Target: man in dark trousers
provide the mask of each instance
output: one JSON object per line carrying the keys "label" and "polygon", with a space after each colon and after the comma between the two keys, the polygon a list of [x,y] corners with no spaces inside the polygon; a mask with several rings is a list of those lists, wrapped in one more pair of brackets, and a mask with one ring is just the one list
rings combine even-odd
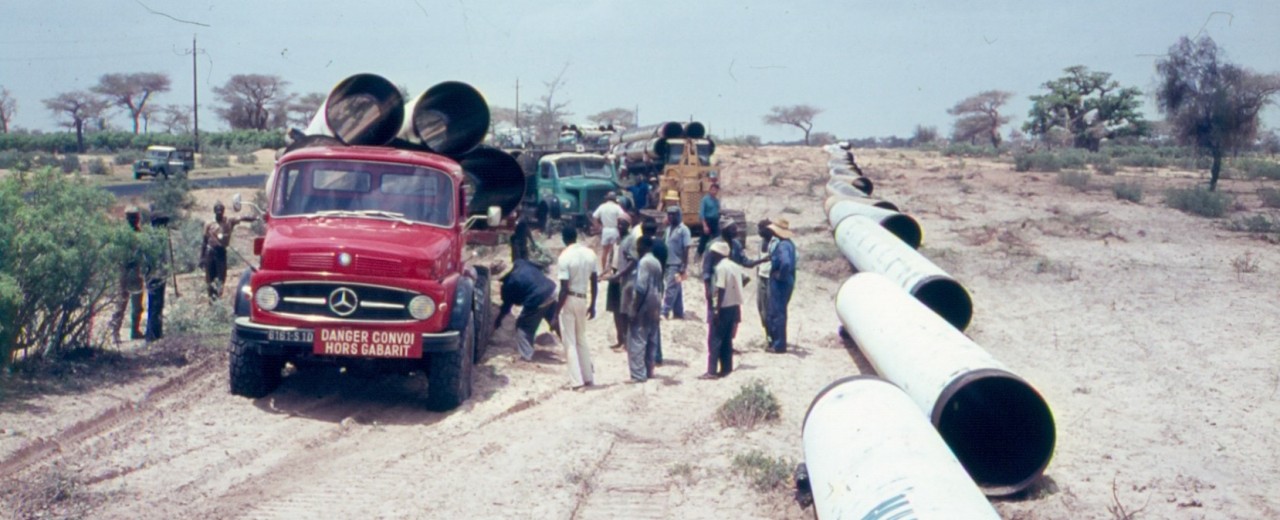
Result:
{"label": "man in dark trousers", "polygon": [[772,223],[768,218],[758,222],[757,231],[761,241],[760,256],[745,266],[757,268],[757,308],[762,325],[766,333],[766,347],[770,347],[772,342],[769,334],[768,319],[768,309],[770,278],[771,254],[778,241],[769,227]]}
{"label": "man in dark trousers", "polygon": [[709,188],[708,193],[701,199],[699,213],[703,232],[699,239],[697,254],[704,255],[708,242],[720,235],[720,202],[718,197],[719,191],[719,183],[713,183]]}
{"label": "man in dark trousers", "polygon": [[[167,283],[170,271],[169,247],[161,247],[147,262],[147,277],[146,281],[147,295],[147,320],[145,338],[148,342],[163,338],[163,313]],[[153,212],[150,218],[150,225],[154,228],[166,228],[170,220],[168,216]]]}
{"label": "man in dark trousers", "polygon": [[514,262],[509,270],[499,276],[501,283],[500,293],[502,304],[494,325],[495,329],[500,327],[503,320],[511,311],[514,305],[522,305],[522,310],[516,321],[517,335],[517,351],[522,360],[531,361],[534,354],[533,342],[539,325],[542,321],[546,321],[553,331],[557,329],[556,283],[551,279],[534,263],[521,259]]}
{"label": "man in dark trousers", "polygon": [[787,346],[787,308],[795,286],[797,255],[788,221],[784,219],[777,219],[769,227],[778,242],[770,249],[769,300],[766,308],[767,316],[766,320],[771,353],[785,353]]}
{"label": "man in dark trousers", "polygon": [[210,299],[215,300],[221,297],[226,277],[227,265],[227,249],[230,244],[234,227],[241,222],[258,220],[256,216],[237,217],[229,218],[225,217],[225,207],[219,200],[214,206],[215,221],[206,225],[201,248],[201,261],[205,268],[205,281]]}
{"label": "man in dark trousers", "polygon": [[631,300],[631,296],[627,291],[631,290],[631,284],[634,280],[634,265],[637,259],[630,252],[634,252],[634,244],[635,236],[629,233],[630,227],[629,219],[621,216],[616,223],[616,230],[623,237],[617,248],[617,252],[613,259],[612,271],[603,278],[609,282],[606,294],[606,310],[613,312],[616,338],[616,342],[611,348],[618,350],[625,347],[630,316],[628,306]]}
{"label": "man in dark trousers", "polygon": [[740,312],[743,299],[743,274],[739,265],[727,257],[730,251],[727,242],[717,241],[711,245],[707,256],[711,256],[714,271],[712,297],[712,316],[709,323],[707,372],[698,377],[705,379],[713,379],[727,376],[732,372],[733,362],[733,342],[740,319]]}
{"label": "man in dark trousers", "polygon": [[127,306],[130,315],[131,327],[130,339],[144,339],[144,333],[140,328],[140,323],[143,311],[143,283],[141,273],[141,263],[139,259],[141,252],[140,242],[142,237],[141,216],[139,209],[131,207],[126,210],[125,217],[130,227],[136,234],[128,257],[122,266],[120,281],[120,302],[110,319],[110,327],[115,343],[120,343],[119,329],[122,325]]}
{"label": "man in dark trousers", "polygon": [[637,251],[640,257],[637,261],[634,288],[633,307],[629,326],[627,347],[629,372],[633,382],[644,382],[653,375],[653,371],[657,358],[660,334],[660,315],[663,285],[661,264],[652,253],[653,236],[641,236],[637,241]]}

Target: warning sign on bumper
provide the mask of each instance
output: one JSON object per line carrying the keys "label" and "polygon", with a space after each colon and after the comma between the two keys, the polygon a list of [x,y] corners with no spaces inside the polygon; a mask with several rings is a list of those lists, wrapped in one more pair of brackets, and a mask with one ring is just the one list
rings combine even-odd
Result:
{"label": "warning sign on bumper", "polygon": [[320,355],[391,358],[422,358],[422,343],[417,334],[410,332],[349,329],[332,329],[318,328],[315,332],[313,347],[313,353]]}

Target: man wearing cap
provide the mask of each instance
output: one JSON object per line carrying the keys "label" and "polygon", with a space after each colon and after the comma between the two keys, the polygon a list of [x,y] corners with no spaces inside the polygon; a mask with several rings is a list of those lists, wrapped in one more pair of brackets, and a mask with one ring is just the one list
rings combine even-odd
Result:
{"label": "man wearing cap", "polygon": [[135,207],[129,207],[126,211],[125,216],[130,228],[137,234],[131,235],[131,245],[129,255],[122,266],[120,281],[120,303],[113,313],[110,320],[110,327],[115,343],[120,343],[119,329],[122,325],[127,306],[129,310],[131,325],[130,339],[144,339],[144,333],[140,328],[140,323],[143,311],[143,286],[140,257],[142,253],[139,243],[142,237],[141,216],[139,209]]}
{"label": "man wearing cap", "polygon": [[769,229],[777,240],[770,253],[769,284],[769,299],[766,308],[766,326],[770,344],[770,350],[775,353],[785,353],[787,346],[787,307],[795,286],[797,255],[788,221],[784,219],[778,219],[769,225]]}
{"label": "man wearing cap", "polygon": [[634,235],[630,234],[630,228],[629,219],[624,215],[617,218],[615,233],[626,236],[618,246],[618,254],[614,256],[611,274],[604,277],[609,283],[606,298],[606,310],[613,312],[616,338],[616,342],[612,348],[617,349],[623,348],[626,344],[629,319],[629,306],[631,301],[629,291],[634,280],[634,268],[635,258],[628,253],[635,240]]}
{"label": "man wearing cap", "polygon": [[[723,242],[728,246],[727,258],[740,265],[745,265],[749,262],[745,257],[745,249],[741,242],[736,238],[737,223],[730,219],[722,223],[720,234],[712,239],[711,244]],[[710,303],[712,298],[714,267],[710,257],[704,255],[702,262],[702,278],[704,286],[704,294],[707,305],[708,320],[711,316],[712,310]]]}
{"label": "man wearing cap", "polygon": [[627,218],[625,209],[616,202],[617,198],[616,192],[610,191],[605,195],[605,201],[592,214],[593,221],[601,230],[601,236],[600,243],[603,249],[600,256],[601,264],[601,270],[605,270],[613,261],[613,253],[614,247],[624,235],[618,232],[618,219]]}
{"label": "man wearing cap", "polygon": [[214,204],[215,221],[205,226],[201,249],[201,261],[205,268],[205,280],[210,298],[216,300],[221,296],[226,277],[227,265],[227,248],[230,244],[234,227],[241,222],[250,221],[256,221],[257,217],[252,215],[243,217],[225,218],[225,206],[219,201]]}
{"label": "man wearing cap", "polygon": [[641,257],[636,263],[636,271],[627,345],[629,370],[632,382],[644,382],[653,375],[654,366],[657,361],[660,337],[660,313],[662,302],[662,269],[659,262],[652,252],[654,240],[652,236],[642,236],[636,241],[637,250]]}
{"label": "man wearing cap", "polygon": [[709,241],[719,235],[720,231],[720,202],[718,198],[719,190],[719,183],[712,183],[709,188],[708,192],[702,199],[700,203],[699,216],[702,224],[703,232],[699,239],[698,254],[703,255]]}
{"label": "man wearing cap", "polygon": [[522,360],[531,361],[534,354],[533,342],[540,322],[545,321],[554,331],[557,327],[556,314],[556,284],[544,274],[543,270],[532,262],[522,259],[514,262],[508,270],[499,276],[501,283],[500,293],[502,304],[494,325],[495,329],[500,327],[504,317],[510,313],[513,306],[518,304],[523,307],[516,321],[517,333],[517,351]]}
{"label": "man wearing cap", "polygon": [[[562,238],[566,246],[558,258],[557,267],[560,290],[557,307],[562,340],[566,348],[571,387],[576,390],[592,385],[594,381],[592,360],[586,337],[586,321],[594,318],[598,287],[599,263],[595,253],[589,248],[577,243],[577,229],[567,225],[562,231]],[[589,304],[587,298],[588,288],[590,296]]]}
{"label": "man wearing cap", "polygon": [[732,373],[733,341],[740,318],[740,310],[743,299],[743,276],[740,266],[728,257],[730,252],[728,242],[718,241],[711,244],[707,256],[712,257],[712,264],[714,271],[711,304],[712,313],[709,323],[707,372],[699,378],[712,379],[726,376]]}
{"label": "man wearing cap", "polygon": [[667,208],[667,224],[664,228],[662,240],[666,245],[668,252],[668,256],[664,275],[665,291],[662,308],[663,317],[674,315],[678,319],[684,319],[683,289],[682,284],[687,277],[688,251],[691,240],[691,232],[683,222],[679,205],[672,205]]}

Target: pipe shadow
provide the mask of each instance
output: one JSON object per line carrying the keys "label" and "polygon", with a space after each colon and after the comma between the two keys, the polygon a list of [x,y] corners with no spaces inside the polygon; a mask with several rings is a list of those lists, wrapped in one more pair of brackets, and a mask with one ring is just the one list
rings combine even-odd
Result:
{"label": "pipe shadow", "polygon": [[842,325],[838,332],[838,338],[858,370],[859,374],[870,375],[878,375],[874,367],[866,356],[862,352],[852,337],[845,332]]}

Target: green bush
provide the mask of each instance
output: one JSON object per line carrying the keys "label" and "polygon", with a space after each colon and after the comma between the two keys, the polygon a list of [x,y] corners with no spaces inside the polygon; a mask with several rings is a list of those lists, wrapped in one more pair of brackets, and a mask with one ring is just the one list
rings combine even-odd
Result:
{"label": "green bush", "polygon": [[1280,162],[1258,159],[1242,159],[1244,160],[1235,161],[1233,165],[1235,169],[1242,171],[1246,179],[1261,179],[1280,180]]}
{"label": "green bush", "polygon": [[1095,170],[1098,174],[1108,176],[1115,176],[1118,170],[1117,166],[1108,157],[1104,160],[1093,163],[1093,165]]}
{"label": "green bush", "polygon": [[1265,233],[1280,232],[1280,222],[1270,219],[1263,215],[1254,215],[1247,217],[1231,221],[1227,227],[1229,230],[1242,232],[1257,233]]}
{"label": "green bush", "polygon": [[88,162],[87,168],[89,173],[93,175],[109,175],[111,172],[110,168],[104,160],[100,158],[95,158]]}
{"label": "green bush", "polygon": [[258,149],[250,145],[242,144],[238,144],[230,147],[230,152],[236,156],[236,163],[241,164],[256,164],[257,158],[254,152]]}
{"label": "green bush", "polygon": [[1137,203],[1141,201],[1143,194],[1143,187],[1141,183],[1137,182],[1128,183],[1126,182],[1117,182],[1112,185],[1112,189],[1114,194],[1117,199],[1126,200]]}
{"label": "green bush", "polygon": [[1014,159],[1015,171],[1022,172],[1034,171],[1045,172],[1057,172],[1061,170],[1062,165],[1057,155],[1051,152],[1031,152],[1015,154]]}
{"label": "green bush", "polygon": [[749,480],[752,488],[759,492],[763,493],[787,487],[793,474],[795,462],[785,457],[772,458],[758,450],[753,450],[747,453],[736,455],[733,460],[732,467],[735,473],[745,477]]}
{"label": "green bush", "polygon": [[1280,208],[1280,191],[1275,188],[1263,188],[1258,190],[1258,194],[1262,202],[1264,207],[1275,208]]}
{"label": "green bush", "polygon": [[1000,155],[1001,151],[995,147],[984,145],[976,145],[968,143],[951,143],[942,150],[942,155],[948,157],[967,157],[971,158],[990,157],[996,157]]}
{"label": "green bush", "polygon": [[224,150],[219,150],[207,149],[205,153],[201,154],[200,165],[204,168],[211,168],[228,167],[230,163],[229,157]]}
{"label": "green bush", "polygon": [[[24,170],[28,168],[31,162],[31,153],[15,150],[4,150],[0,152],[0,169],[9,169]],[[18,166],[25,166],[21,168]]]}
{"label": "green bush", "polygon": [[57,160],[58,168],[64,173],[75,173],[80,171],[80,160],[78,155],[72,154],[66,154]]}
{"label": "green bush", "polygon": [[762,381],[757,379],[741,387],[738,393],[720,406],[717,412],[718,419],[723,426],[728,427],[751,428],[761,422],[779,419],[780,407],[775,396],[767,389]]}
{"label": "green bush", "polygon": [[1063,171],[1058,173],[1057,178],[1058,184],[1076,189],[1082,191],[1088,188],[1091,178],[1089,173],[1081,171]]}
{"label": "green bush", "polygon": [[1151,152],[1137,154],[1124,156],[1116,159],[1116,162],[1122,165],[1130,167],[1147,168],[1152,168],[1165,167],[1169,165],[1169,160],[1161,157]]}
{"label": "green bush", "polygon": [[1212,218],[1223,217],[1233,201],[1229,195],[1199,187],[1185,189],[1175,188],[1168,189],[1165,193],[1165,203],[1168,207],[1192,214]]}

